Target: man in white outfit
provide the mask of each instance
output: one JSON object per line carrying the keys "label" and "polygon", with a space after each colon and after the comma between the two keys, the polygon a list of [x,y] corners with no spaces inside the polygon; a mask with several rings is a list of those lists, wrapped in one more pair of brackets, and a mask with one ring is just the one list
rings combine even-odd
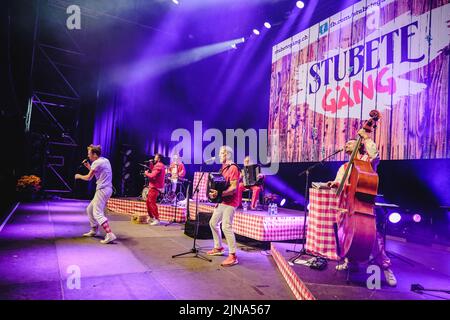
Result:
{"label": "man in white outfit", "polygon": [[112,242],[117,238],[112,232],[104,213],[105,208],[108,200],[112,194],[112,171],[110,163],[108,159],[101,156],[101,147],[99,146],[91,145],[87,147],[88,153],[88,158],[91,162],[91,164],[84,160],[83,163],[90,172],[86,175],[75,174],[75,179],[80,179],[86,181],[90,181],[95,175],[96,179],[96,191],[94,197],[87,208],[87,212],[89,219],[91,230],[83,235],[85,237],[93,237],[97,235],[99,224],[103,227],[106,233],[105,239],[100,241],[101,243],[106,244]]}

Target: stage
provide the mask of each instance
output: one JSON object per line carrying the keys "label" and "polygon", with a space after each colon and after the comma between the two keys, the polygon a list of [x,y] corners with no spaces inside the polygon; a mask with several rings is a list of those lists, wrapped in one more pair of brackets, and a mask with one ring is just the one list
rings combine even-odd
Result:
{"label": "stage", "polygon": [[[450,290],[450,266],[447,262],[450,258],[450,248],[438,246],[434,247],[405,242],[400,239],[388,238],[387,244],[389,248],[396,256],[391,257],[393,269],[398,281],[397,287],[389,287],[384,280],[384,276],[381,271],[381,289],[367,289],[366,281],[372,272],[367,273],[368,264],[361,264],[358,271],[350,273],[349,284],[346,279],[347,271],[335,271],[336,261],[329,260],[326,270],[314,270],[307,266],[289,262],[297,254],[285,250],[299,250],[302,246],[283,243],[272,243],[271,248],[272,255],[280,271],[297,299],[314,300],[399,300],[450,299],[450,294],[434,292],[428,292],[421,294],[410,291],[412,284],[419,284],[428,289],[441,289]],[[305,255],[300,258],[307,261],[311,256]]]}
{"label": "stage", "polygon": [[[115,243],[110,245],[100,245],[101,237],[93,238],[84,238],[80,236],[90,228],[85,212],[88,201],[64,200],[53,200],[19,205],[0,232],[0,300],[159,300],[290,300],[295,299],[277,268],[269,252],[238,244],[239,265],[231,268],[224,268],[219,266],[225,257],[211,257],[212,263],[189,255],[173,259],[172,255],[188,251],[192,248],[193,239],[183,234],[184,225],[177,224],[154,226],[132,223],[129,216],[117,214],[107,215],[112,229],[118,237]],[[70,277],[78,267],[80,274],[80,289],[69,287]],[[212,240],[198,240],[197,245],[203,254],[213,246]]]}
{"label": "stage", "polygon": [[[229,268],[219,267],[224,257],[212,257],[212,263],[189,255],[173,259],[172,255],[188,251],[192,248],[193,239],[183,233],[184,225],[162,223],[159,227],[132,223],[129,216],[120,214],[108,214],[111,227],[118,237],[113,245],[103,245],[98,242],[103,235],[93,238],[80,237],[89,227],[85,211],[88,201],[62,199],[20,204],[0,232],[0,299],[47,299],[68,300],[89,299],[174,300],[178,299],[201,300],[281,300],[304,299],[334,300],[377,299],[393,300],[398,299],[449,299],[448,295],[437,293],[418,294],[410,291],[410,284],[418,283],[427,288],[441,288],[449,285],[450,267],[446,262],[450,257],[450,249],[446,247],[425,246],[388,238],[388,249],[400,255],[403,259],[391,258],[398,281],[397,288],[390,288],[382,281],[380,290],[370,290],[365,287],[366,266],[361,266],[360,272],[352,275],[350,284],[346,283],[345,272],[336,272],[334,268],[337,262],[329,260],[327,270],[317,271],[301,265],[289,265],[288,261],[295,253],[287,253],[286,249],[300,250],[301,244],[273,242],[270,251],[238,243],[239,265]],[[213,246],[212,240],[197,240],[202,255]],[[79,289],[70,286],[74,270],[78,270],[80,276]]]}

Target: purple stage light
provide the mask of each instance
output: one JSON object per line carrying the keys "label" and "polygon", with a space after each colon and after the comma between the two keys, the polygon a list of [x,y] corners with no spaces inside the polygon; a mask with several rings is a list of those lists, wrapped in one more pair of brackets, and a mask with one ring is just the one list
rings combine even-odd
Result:
{"label": "purple stage light", "polygon": [[301,9],[305,7],[303,6],[305,6],[303,1],[297,1],[296,4],[297,7]]}
{"label": "purple stage light", "polygon": [[283,198],[280,203],[280,206],[284,206],[286,202],[286,200],[287,199]]}
{"label": "purple stage light", "polygon": [[419,223],[422,219],[421,215],[419,214],[414,214],[413,217],[413,221],[417,223]]}
{"label": "purple stage light", "polygon": [[267,29],[270,29],[271,28],[271,24],[269,22],[265,22],[264,25]]}
{"label": "purple stage light", "polygon": [[177,5],[179,5],[179,1],[177,0],[172,0],[173,3]]}
{"label": "purple stage light", "polygon": [[253,33],[256,35],[259,35],[260,33],[260,31],[256,29],[253,29]]}
{"label": "purple stage light", "polygon": [[398,223],[401,219],[401,215],[399,213],[395,212],[394,212],[389,215],[389,221],[394,224]]}

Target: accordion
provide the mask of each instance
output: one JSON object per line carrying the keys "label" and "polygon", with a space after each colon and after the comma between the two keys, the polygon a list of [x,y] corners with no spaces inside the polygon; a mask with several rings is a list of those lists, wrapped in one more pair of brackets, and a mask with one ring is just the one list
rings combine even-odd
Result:
{"label": "accordion", "polygon": [[259,165],[255,164],[256,165],[252,165],[244,166],[242,170],[242,175],[243,183],[244,187],[249,187],[261,184],[259,180],[258,182],[258,176],[261,172],[261,169]]}
{"label": "accordion", "polygon": [[[222,200],[222,192],[226,190],[229,186],[229,185],[225,178],[221,173],[217,172],[212,172],[214,173],[209,173],[208,177],[206,195],[209,201],[215,203],[220,203]],[[210,198],[209,193],[211,189],[217,190],[218,191],[218,195],[216,198],[212,199]]]}

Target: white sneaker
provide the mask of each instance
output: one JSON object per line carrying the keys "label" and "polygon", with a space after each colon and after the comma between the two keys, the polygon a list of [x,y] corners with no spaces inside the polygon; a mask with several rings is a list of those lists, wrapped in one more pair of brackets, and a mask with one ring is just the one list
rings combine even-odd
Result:
{"label": "white sneaker", "polygon": [[150,225],[155,226],[155,225],[159,225],[160,221],[157,219],[153,219],[153,220],[150,224]]}
{"label": "white sneaker", "polygon": [[384,270],[384,274],[387,282],[389,286],[394,287],[397,285],[397,280],[392,270],[388,268]]}
{"label": "white sneaker", "polygon": [[105,239],[100,241],[102,244],[107,244],[112,242],[118,238],[111,232],[112,233],[107,233],[105,237]]}
{"label": "white sneaker", "polygon": [[97,235],[97,229],[92,229],[88,232],[83,234],[83,237],[93,237]]}

